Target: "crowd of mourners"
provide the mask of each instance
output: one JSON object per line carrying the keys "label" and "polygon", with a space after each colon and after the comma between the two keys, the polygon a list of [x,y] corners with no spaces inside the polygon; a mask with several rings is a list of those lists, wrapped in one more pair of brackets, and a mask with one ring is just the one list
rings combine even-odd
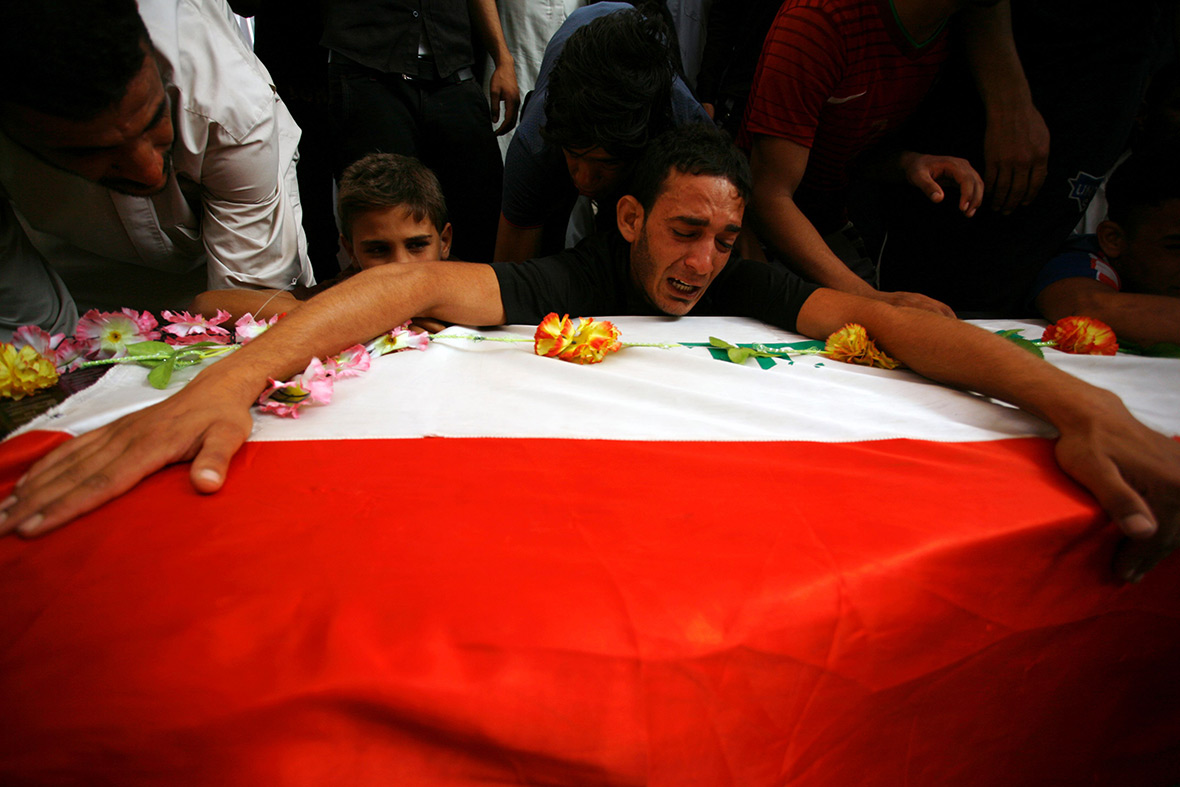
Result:
{"label": "crowd of mourners", "polygon": [[726,0],[610,2],[495,0],[231,0],[105,0],[93,3],[57,0],[5,9],[0,123],[0,331],[26,325],[67,333],[86,308],[187,309],[208,313],[282,312],[362,268],[411,259],[523,261],[555,255],[589,235],[617,233],[616,209],[648,144],[667,129],[701,122],[725,131],[750,162],[752,189],[733,254],[787,268],[815,285],[960,317],[1094,315],[1130,341],[1179,341],[1180,281],[1180,83],[1175,66],[1176,3],[926,0]]}

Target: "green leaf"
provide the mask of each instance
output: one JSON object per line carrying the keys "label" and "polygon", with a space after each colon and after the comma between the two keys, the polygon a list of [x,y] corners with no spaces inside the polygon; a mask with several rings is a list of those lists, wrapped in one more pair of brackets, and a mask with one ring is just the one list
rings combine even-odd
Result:
{"label": "green leaf", "polygon": [[1001,336],[1035,355],[1039,358],[1044,358],[1044,354],[1040,347],[1033,342],[1021,336],[1017,330],[997,331],[997,335]]}
{"label": "green leaf", "polygon": [[153,355],[176,352],[171,346],[161,341],[145,341],[127,345],[126,348],[129,356],[136,357],[146,355]]}
{"label": "green leaf", "polygon": [[709,337],[709,342],[711,346],[724,349],[731,349],[735,346],[727,342],[716,337]]}
{"label": "green leaf", "polygon": [[751,355],[753,351],[747,348],[743,348],[733,347],[727,351],[729,360],[733,363],[738,364],[744,363]]}
{"label": "green leaf", "polygon": [[148,375],[148,381],[155,389],[163,389],[168,385],[174,370],[176,362],[176,355],[173,356],[154,367]]}
{"label": "green leaf", "polygon": [[999,336],[1006,338],[1011,338],[1015,336],[1021,336],[1021,329],[1005,329],[994,332]]}

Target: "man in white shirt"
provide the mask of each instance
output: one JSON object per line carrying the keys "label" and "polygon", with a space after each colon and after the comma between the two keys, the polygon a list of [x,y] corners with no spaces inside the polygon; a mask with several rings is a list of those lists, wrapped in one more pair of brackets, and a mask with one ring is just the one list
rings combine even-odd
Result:
{"label": "man in white shirt", "polygon": [[137,10],[134,0],[49,0],[43,3],[7,4],[0,10],[0,257],[0,338],[25,323],[56,331],[71,330],[79,310],[90,308],[181,308],[197,293],[210,288],[284,288],[296,282],[312,284],[294,175],[299,130],[270,85],[269,75],[241,38],[225,0],[144,0]]}

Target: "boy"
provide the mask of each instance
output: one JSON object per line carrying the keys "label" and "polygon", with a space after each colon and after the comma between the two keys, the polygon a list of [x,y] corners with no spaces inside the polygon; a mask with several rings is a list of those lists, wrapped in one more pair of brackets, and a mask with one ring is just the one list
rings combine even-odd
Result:
{"label": "boy", "polygon": [[1033,289],[1036,307],[1045,318],[1052,321],[1074,315],[1095,317],[1110,325],[1118,336],[1144,345],[1159,342],[1180,343],[1180,180],[1180,155],[1169,149],[1160,148],[1135,153],[1111,175],[1107,188],[1108,218],[1097,226],[1095,234],[1072,237],[1064,250],[1043,268]]}
{"label": "boy", "polygon": [[376,153],[364,157],[346,168],[338,187],[337,208],[341,225],[340,241],[351,262],[337,277],[312,287],[297,286],[291,291],[218,290],[203,292],[193,302],[191,311],[212,316],[220,309],[230,312],[234,320],[248,312],[259,320],[296,308],[303,301],[363,270],[385,264],[421,260],[448,260],[452,239],[452,229],[440,184],[431,170],[415,159],[398,154]]}

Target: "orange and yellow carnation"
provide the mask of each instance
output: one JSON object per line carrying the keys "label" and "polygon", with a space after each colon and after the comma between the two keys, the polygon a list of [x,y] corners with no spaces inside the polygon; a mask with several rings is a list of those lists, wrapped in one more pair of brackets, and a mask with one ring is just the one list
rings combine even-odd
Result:
{"label": "orange and yellow carnation", "polygon": [[555,313],[550,313],[539,323],[534,336],[534,350],[536,354],[546,357],[556,357],[570,345],[574,332],[574,327],[567,314],[559,318]]}
{"label": "orange and yellow carnation", "polygon": [[18,351],[14,345],[3,342],[0,346],[0,396],[19,400],[26,396],[53,385],[58,381],[58,374],[53,362],[40,354],[32,346],[23,346]]}
{"label": "orange and yellow carnation", "polygon": [[889,369],[895,369],[901,366],[900,362],[890,357],[876,346],[873,340],[869,338],[864,327],[850,322],[829,336],[825,345],[824,354],[830,358],[843,362]]}
{"label": "orange and yellow carnation", "polygon": [[1118,348],[1117,339],[1112,328],[1099,320],[1088,317],[1071,316],[1063,318],[1047,327],[1042,337],[1042,341],[1053,342],[1058,349],[1065,352],[1075,354],[1116,355]]}
{"label": "orange and yellow carnation", "polygon": [[612,323],[585,317],[579,318],[576,324],[566,315],[559,318],[555,313],[549,313],[539,325],[534,337],[534,349],[536,354],[580,364],[600,363],[609,353],[619,350],[621,346],[619,329]]}

